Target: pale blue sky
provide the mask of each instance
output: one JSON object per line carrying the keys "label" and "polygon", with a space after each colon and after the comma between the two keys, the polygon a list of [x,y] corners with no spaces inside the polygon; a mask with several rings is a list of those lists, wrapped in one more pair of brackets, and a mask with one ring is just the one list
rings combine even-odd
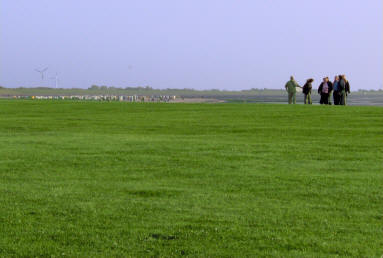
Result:
{"label": "pale blue sky", "polygon": [[383,73],[382,0],[237,0],[104,0],[0,0],[0,85],[10,87],[54,86],[54,79],[47,79],[43,84],[35,68],[49,67],[47,77],[52,78],[57,71],[60,79],[60,87],[77,87],[86,88],[93,84],[121,87],[145,85],[157,88],[231,89],[268,88],[282,88],[292,73],[301,84],[309,77],[315,78],[315,88],[322,77],[342,73],[346,74],[353,89],[378,89],[383,83]]}

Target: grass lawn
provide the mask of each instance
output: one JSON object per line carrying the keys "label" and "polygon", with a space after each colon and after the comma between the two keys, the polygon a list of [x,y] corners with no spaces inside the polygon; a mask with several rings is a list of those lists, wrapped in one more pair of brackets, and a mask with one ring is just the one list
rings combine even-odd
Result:
{"label": "grass lawn", "polygon": [[149,256],[232,257],[345,257],[380,257],[383,253],[383,107],[360,107],[253,104],[201,104],[115,103],[52,101],[0,100],[0,256],[34,256],[105,257],[122,256],[145,257]]}

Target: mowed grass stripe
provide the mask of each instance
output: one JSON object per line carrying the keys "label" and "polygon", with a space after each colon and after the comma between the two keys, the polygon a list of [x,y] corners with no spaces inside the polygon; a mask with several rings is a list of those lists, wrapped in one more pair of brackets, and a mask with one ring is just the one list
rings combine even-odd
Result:
{"label": "mowed grass stripe", "polygon": [[383,107],[357,107],[249,104],[202,104],[114,103],[55,101],[17,101],[1,100],[0,105],[0,256],[90,256],[98,257],[121,256],[237,256],[314,257],[380,257],[382,248],[382,225]]}

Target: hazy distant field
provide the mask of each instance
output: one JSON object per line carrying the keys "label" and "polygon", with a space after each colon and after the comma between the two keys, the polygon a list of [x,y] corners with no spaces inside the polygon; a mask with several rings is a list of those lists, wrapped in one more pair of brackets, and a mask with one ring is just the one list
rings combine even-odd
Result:
{"label": "hazy distant field", "polygon": [[147,104],[57,101],[24,101],[0,100],[0,256],[63,256],[96,257],[124,256],[145,257],[149,256],[234,257],[242,256],[307,257],[381,257],[383,248],[382,228],[383,174],[383,107],[354,107],[253,104]]}
{"label": "hazy distant field", "polygon": [[[205,90],[181,89],[166,89],[162,90],[156,89],[139,87],[135,88],[126,88],[126,89],[110,87],[105,89],[81,89],[77,88],[69,89],[59,89],[39,87],[37,88],[4,88],[0,87],[0,98],[11,98],[14,96],[60,96],[80,95],[84,96],[89,95],[119,95],[130,96],[134,95],[143,96],[163,96],[168,95],[173,96],[177,96],[177,102],[186,97],[186,102],[192,102],[204,100],[200,102],[211,102],[212,100],[216,102],[223,101],[231,103],[287,103],[287,94],[285,90],[269,89],[256,89],[237,91]],[[365,91],[351,92],[348,98],[348,105],[383,106],[383,91]],[[320,95],[318,94],[316,89],[313,89],[312,98],[314,104],[319,104]],[[297,92],[297,104],[303,104],[303,96],[302,92]]]}

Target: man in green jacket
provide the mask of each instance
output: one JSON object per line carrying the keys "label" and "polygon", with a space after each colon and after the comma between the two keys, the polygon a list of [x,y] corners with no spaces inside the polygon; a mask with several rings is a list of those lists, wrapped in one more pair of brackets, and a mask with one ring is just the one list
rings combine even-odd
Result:
{"label": "man in green jacket", "polygon": [[291,76],[289,81],[286,83],[285,88],[288,93],[288,103],[291,104],[296,104],[296,87],[298,87],[302,88],[295,80],[293,76]]}

